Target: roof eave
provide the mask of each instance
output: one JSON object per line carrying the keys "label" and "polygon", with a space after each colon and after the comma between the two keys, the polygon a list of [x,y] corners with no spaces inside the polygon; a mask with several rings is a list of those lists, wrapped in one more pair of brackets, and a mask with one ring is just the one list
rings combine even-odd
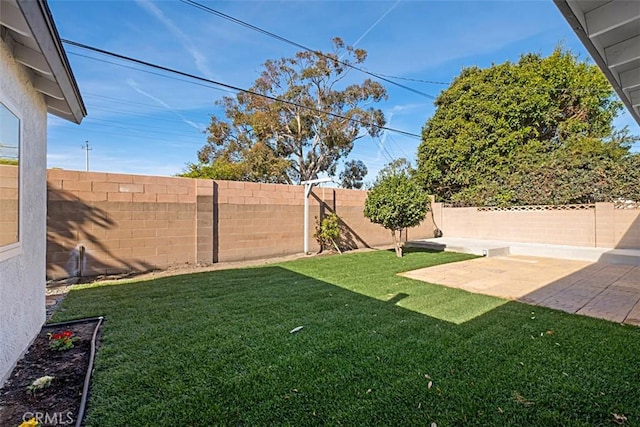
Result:
{"label": "roof eave", "polygon": [[633,118],[640,126],[640,108],[634,107],[631,97],[624,91],[623,87],[615,76],[607,61],[603,57],[584,27],[581,20],[576,14],[574,10],[570,5],[568,0],[554,0],[554,2],[567,21],[605,76],[609,81],[615,91],[621,100],[625,105]]}
{"label": "roof eave", "polygon": [[39,47],[39,51],[44,57],[62,93],[62,99],[48,98],[47,105],[49,113],[79,124],[87,114],[85,106],[58,33],[50,10],[45,0],[29,0],[27,1],[18,1],[17,3],[30,29],[33,38]]}

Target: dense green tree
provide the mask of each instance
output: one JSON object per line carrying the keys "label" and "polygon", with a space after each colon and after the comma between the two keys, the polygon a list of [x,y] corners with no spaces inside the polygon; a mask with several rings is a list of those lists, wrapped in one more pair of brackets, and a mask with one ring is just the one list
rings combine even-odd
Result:
{"label": "dense green tree", "polygon": [[391,231],[397,257],[402,257],[403,247],[401,236],[401,230],[407,228],[416,226],[424,220],[429,207],[429,197],[411,175],[405,170],[397,170],[392,166],[387,168],[388,173],[383,173],[379,175],[374,185],[369,191],[368,196],[365,202],[364,215],[372,222],[378,224]]}
{"label": "dense green tree", "polygon": [[393,160],[384,166],[378,173],[376,179],[379,180],[383,179],[386,175],[392,175],[403,174],[411,177],[415,175],[416,171],[412,166],[411,162],[404,158],[398,158]]}
{"label": "dense green tree", "polygon": [[340,184],[343,188],[352,189],[362,189],[364,185],[364,178],[368,172],[366,165],[361,160],[351,160],[346,162],[343,171],[339,174]]}
{"label": "dense green tree", "polygon": [[261,182],[268,183],[289,183],[289,179],[287,175],[287,170],[290,166],[290,161],[277,156],[269,147],[259,141],[245,151],[243,159],[235,161],[228,156],[223,156],[217,157],[211,164],[203,163],[194,164],[189,162],[186,170],[178,175],[183,177],[241,181]]}
{"label": "dense green tree", "polygon": [[[340,38],[334,38],[334,51],[327,53],[302,51],[292,57],[266,61],[262,73],[249,90],[253,93],[242,92],[233,97],[225,97],[217,103],[225,109],[225,118],[212,117],[206,145],[198,152],[199,165],[213,165],[220,157],[231,163],[239,163],[251,169],[255,166],[252,150],[258,144],[262,144],[262,150],[268,150],[268,156],[259,157],[263,173],[246,172],[242,179],[281,181],[284,176],[288,182],[296,183],[315,178],[322,172],[335,177],[337,163],[351,152],[355,141],[367,135],[378,136],[385,121],[382,111],[369,105],[386,98],[386,91],[382,85],[369,79],[359,84],[347,84],[343,82],[350,68],[344,64],[362,64],[366,58],[366,51],[346,46]],[[277,163],[272,169],[267,163]],[[279,163],[282,159],[286,160],[286,165]],[[277,170],[274,177],[269,173]]]}
{"label": "dense green tree", "polygon": [[186,169],[181,173],[176,176],[191,178],[197,178],[221,180],[227,180],[238,181],[243,179],[245,169],[243,164],[230,162],[223,158],[220,158],[215,160],[212,164],[204,164],[188,163]]}
{"label": "dense green tree", "polygon": [[531,159],[525,159],[516,163],[518,167],[502,187],[511,190],[511,203],[520,204],[567,204],[624,199],[640,200],[640,184],[638,168],[640,164],[640,155],[630,153],[620,148],[625,145],[619,143],[628,137],[616,135],[612,138],[614,143],[582,137],[570,138],[566,143],[554,150]]}
{"label": "dense green tree", "polygon": [[476,67],[466,68],[436,100],[436,111],[423,128],[421,144],[418,151],[418,176],[424,188],[441,199],[472,204],[527,204],[580,203],[610,199],[614,197],[629,197],[632,185],[624,184],[630,166],[637,162],[637,156],[628,151],[635,139],[625,130],[616,132],[611,124],[623,105],[616,99],[609,83],[597,67],[583,62],[572,53],[557,49],[547,58],[532,54],[523,55],[517,63],[508,62],[482,69]]}

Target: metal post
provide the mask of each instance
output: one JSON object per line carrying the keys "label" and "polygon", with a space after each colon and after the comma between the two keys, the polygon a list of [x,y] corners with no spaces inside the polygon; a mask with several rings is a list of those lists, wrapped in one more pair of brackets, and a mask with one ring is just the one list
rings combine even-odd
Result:
{"label": "metal post", "polygon": [[332,182],[332,178],[320,178],[318,179],[310,180],[301,182],[304,186],[305,195],[304,208],[304,253],[306,256],[309,252],[309,200],[308,200],[311,193],[312,188],[316,185],[321,183]]}
{"label": "metal post", "polygon": [[309,200],[308,198],[311,191],[312,185],[307,183],[305,186],[304,214],[304,253],[306,256],[309,252],[309,241],[308,243],[309,235],[308,237],[309,231]]}
{"label": "metal post", "polygon": [[309,195],[311,194],[311,190],[314,184],[306,183],[304,185],[304,253],[305,255],[309,253]]}

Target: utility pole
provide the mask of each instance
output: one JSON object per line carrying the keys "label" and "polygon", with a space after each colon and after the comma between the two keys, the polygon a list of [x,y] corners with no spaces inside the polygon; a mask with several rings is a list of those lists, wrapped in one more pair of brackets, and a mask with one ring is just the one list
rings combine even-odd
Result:
{"label": "utility pole", "polygon": [[82,145],[82,149],[85,150],[85,160],[86,170],[88,173],[89,169],[89,152],[91,149],[90,147],[89,149],[89,144],[88,139],[83,147]]}

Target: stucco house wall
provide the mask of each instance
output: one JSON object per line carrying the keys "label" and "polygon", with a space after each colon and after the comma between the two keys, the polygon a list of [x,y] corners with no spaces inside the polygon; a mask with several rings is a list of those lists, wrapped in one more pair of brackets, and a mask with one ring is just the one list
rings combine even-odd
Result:
{"label": "stucco house wall", "polygon": [[4,380],[15,362],[25,350],[39,330],[45,319],[46,189],[46,121],[47,108],[42,95],[29,84],[29,77],[25,68],[15,62],[5,43],[0,42],[0,101],[19,117],[21,123],[20,190],[20,247],[6,251],[0,248],[0,344],[0,384]]}
{"label": "stucco house wall", "polygon": [[[15,364],[36,336],[45,320],[46,222],[46,148],[47,114],[52,114],[75,123],[80,123],[87,114],[46,0],[0,0],[0,100],[3,118],[0,122],[0,136],[6,140],[3,148],[14,150],[18,145],[18,185],[10,176],[15,176],[16,166],[11,163],[2,169],[2,183],[0,202],[3,224],[10,229],[0,242],[0,385],[6,380]],[[16,205],[16,194],[18,198],[18,235],[15,234],[15,212],[8,211]],[[8,158],[5,151],[3,160],[15,161],[13,150]]]}

